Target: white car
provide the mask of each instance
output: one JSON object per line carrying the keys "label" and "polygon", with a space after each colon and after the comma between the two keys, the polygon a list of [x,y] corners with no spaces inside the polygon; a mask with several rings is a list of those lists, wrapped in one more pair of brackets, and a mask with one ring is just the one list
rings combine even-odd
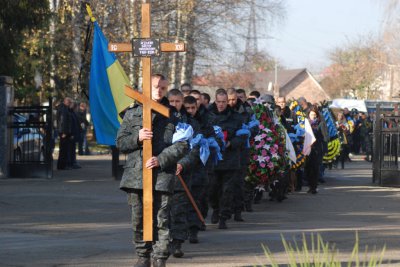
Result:
{"label": "white car", "polygon": [[29,126],[27,118],[19,114],[14,114],[13,119],[13,151],[11,160],[14,162],[41,162],[45,160],[44,138],[42,134],[37,128],[33,128]]}

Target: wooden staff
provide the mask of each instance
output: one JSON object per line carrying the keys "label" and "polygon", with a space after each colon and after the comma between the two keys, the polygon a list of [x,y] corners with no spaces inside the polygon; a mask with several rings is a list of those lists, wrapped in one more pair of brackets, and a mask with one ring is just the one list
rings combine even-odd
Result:
{"label": "wooden staff", "polygon": [[179,179],[190,201],[197,214],[198,217],[203,224],[205,224],[205,221],[198,207],[189,190],[181,175],[179,173],[177,176]]}

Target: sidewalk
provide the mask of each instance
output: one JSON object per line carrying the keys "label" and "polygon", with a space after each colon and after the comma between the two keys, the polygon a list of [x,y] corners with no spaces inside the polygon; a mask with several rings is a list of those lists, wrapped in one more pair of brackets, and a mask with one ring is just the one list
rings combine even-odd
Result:
{"label": "sidewalk", "polygon": [[[16,179],[0,180],[0,266],[132,266],[135,258],[131,241],[130,216],[124,193],[118,189],[119,182],[111,180],[111,162],[109,154],[98,156],[81,156],[79,162],[83,168],[77,170],[55,171],[53,180],[37,179]],[[168,266],[252,266],[256,264],[267,264],[261,247],[262,243],[268,246],[276,255],[278,260],[285,261],[281,239],[281,233],[290,240],[294,237],[300,241],[302,234],[321,233],[325,241],[334,242],[344,260],[350,255],[355,239],[355,231],[359,232],[361,252],[366,244],[371,250],[375,245],[379,250],[385,243],[387,248],[385,259],[391,259],[391,266],[400,266],[400,189],[378,187],[371,184],[371,164],[356,158],[353,162],[346,165],[344,170],[336,169],[327,172],[326,177],[327,183],[319,187],[319,193],[315,195],[306,194],[307,188],[300,192],[292,194],[282,203],[270,202],[264,198],[261,204],[254,205],[255,212],[242,214],[246,221],[242,223],[228,222],[229,230],[218,230],[215,225],[207,224],[207,232],[200,232],[200,244],[184,244],[183,248],[185,255],[182,259],[169,258]]]}

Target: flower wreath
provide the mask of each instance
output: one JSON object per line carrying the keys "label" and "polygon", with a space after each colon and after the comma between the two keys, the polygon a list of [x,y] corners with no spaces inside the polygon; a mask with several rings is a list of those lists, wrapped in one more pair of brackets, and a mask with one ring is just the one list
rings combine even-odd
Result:
{"label": "flower wreath", "polygon": [[275,178],[282,177],[289,168],[289,163],[286,149],[285,140],[286,134],[284,129],[277,118],[275,118],[271,107],[263,102],[259,97],[254,103],[253,110],[256,117],[259,121],[259,132],[251,142],[250,155],[250,163],[248,169],[247,181],[257,184],[266,184]]}

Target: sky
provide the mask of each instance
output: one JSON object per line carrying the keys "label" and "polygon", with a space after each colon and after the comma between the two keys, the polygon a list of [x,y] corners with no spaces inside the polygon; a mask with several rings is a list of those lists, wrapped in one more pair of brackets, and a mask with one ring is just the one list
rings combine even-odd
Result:
{"label": "sky", "polygon": [[287,0],[286,5],[286,17],[283,22],[277,24],[272,32],[270,33],[271,37],[267,39],[259,41],[259,47],[268,49],[267,51],[286,67],[291,69],[298,68],[307,68],[312,72],[318,72],[330,64],[328,52],[337,47],[343,46],[354,40],[358,40],[360,36],[371,35],[378,36],[381,31],[384,9],[381,0]]}

